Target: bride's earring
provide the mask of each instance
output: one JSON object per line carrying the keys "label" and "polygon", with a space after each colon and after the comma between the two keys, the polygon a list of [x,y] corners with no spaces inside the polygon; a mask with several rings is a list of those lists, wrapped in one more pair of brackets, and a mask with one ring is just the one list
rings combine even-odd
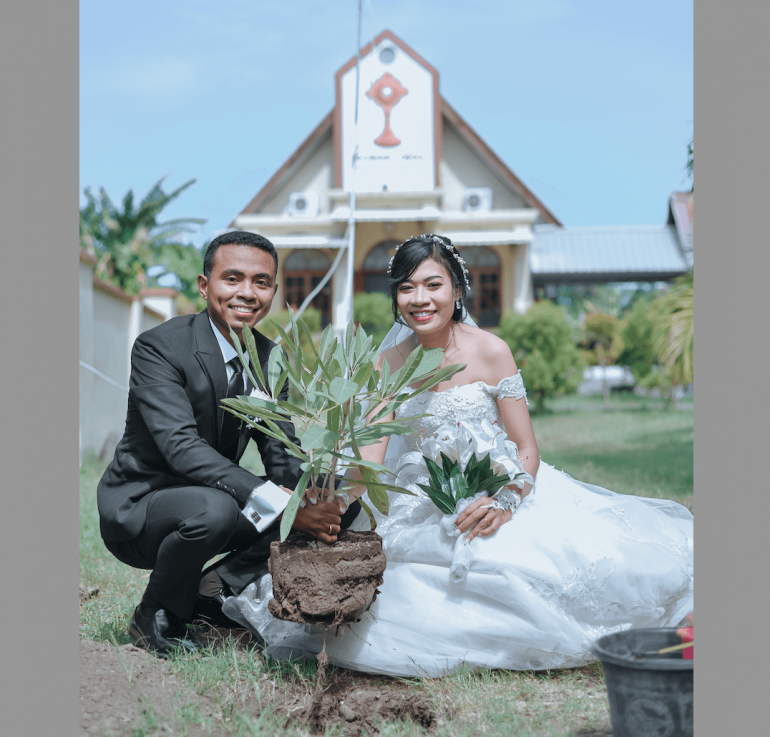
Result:
{"label": "bride's earring", "polygon": [[461,309],[462,305],[460,299],[457,299],[455,304],[457,309]]}

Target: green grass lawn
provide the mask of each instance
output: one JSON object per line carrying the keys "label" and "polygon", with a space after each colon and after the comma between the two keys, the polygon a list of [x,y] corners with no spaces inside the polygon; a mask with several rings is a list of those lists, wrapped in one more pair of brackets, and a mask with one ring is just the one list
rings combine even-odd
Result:
{"label": "green grass lawn", "polygon": [[681,499],[693,496],[693,412],[691,404],[689,408],[664,410],[632,409],[614,409],[610,411],[562,411],[533,414],[532,421],[541,456],[544,461],[580,480],[619,492],[659,498]]}
{"label": "green grass lawn", "polygon": [[[693,495],[693,409],[661,410],[620,408],[612,411],[555,411],[532,416],[542,459],[576,478],[620,492],[678,499]],[[414,686],[430,700],[440,717],[435,736],[481,735],[609,735],[609,710],[601,664],[595,663],[583,668],[543,672],[461,671],[443,679],[412,679]],[[170,666],[200,698],[216,699],[222,718],[194,733],[238,735],[308,735],[308,731],[292,721],[291,711],[313,687],[314,663],[303,669],[266,660],[257,647],[245,649],[227,641],[204,657],[172,657]],[[128,645],[127,625],[144,589],[148,573],[122,565],[107,552],[100,540],[95,488],[107,463],[88,455],[80,468],[80,582],[99,589],[98,595],[80,604],[80,638]],[[382,735],[419,735],[427,732],[415,724],[391,723],[383,726]],[[256,472],[262,471],[260,456],[252,442],[241,464]],[[162,734],[136,724],[133,735]],[[188,733],[183,713],[179,715],[180,733]],[[562,398],[565,407],[571,398]]]}

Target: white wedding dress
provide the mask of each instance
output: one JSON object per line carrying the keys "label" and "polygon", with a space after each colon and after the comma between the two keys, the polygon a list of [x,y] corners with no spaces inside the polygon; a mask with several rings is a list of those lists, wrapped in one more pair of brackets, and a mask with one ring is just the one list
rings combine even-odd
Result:
{"label": "white wedding dress", "polygon": [[[471,568],[461,583],[451,582],[449,571],[457,541],[439,522],[444,516],[413,482],[427,483],[414,475],[407,485],[420,496],[391,493],[389,517],[376,514],[387,562],[381,593],[359,622],[335,632],[275,620],[266,607],[272,594],[269,574],[223,605],[226,614],[247,624],[265,639],[267,656],[316,656],[325,640],[329,659],[340,666],[379,674],[438,677],[461,666],[518,669],[546,669],[580,666],[594,659],[589,646],[602,635],[629,628],[677,626],[693,608],[693,517],[685,507],[670,501],[618,494],[576,480],[541,461],[535,485],[512,516],[493,536],[473,539]],[[421,438],[448,424],[475,417],[502,426],[496,397],[510,396],[526,401],[521,376],[515,375],[492,387],[482,382],[454,387],[441,393],[426,392],[404,402],[396,413],[401,417],[427,413],[434,416],[409,422],[415,433],[391,438],[385,464],[392,468],[405,453],[419,449]]]}

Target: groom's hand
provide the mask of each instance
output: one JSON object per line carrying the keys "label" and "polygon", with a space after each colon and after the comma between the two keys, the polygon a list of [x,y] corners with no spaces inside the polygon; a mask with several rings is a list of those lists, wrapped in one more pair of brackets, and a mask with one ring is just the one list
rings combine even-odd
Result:
{"label": "groom's hand", "polygon": [[315,504],[308,504],[303,508],[299,507],[292,528],[309,534],[317,539],[327,543],[333,543],[337,541],[337,535],[341,530],[341,511],[336,499],[328,503],[322,501]]}

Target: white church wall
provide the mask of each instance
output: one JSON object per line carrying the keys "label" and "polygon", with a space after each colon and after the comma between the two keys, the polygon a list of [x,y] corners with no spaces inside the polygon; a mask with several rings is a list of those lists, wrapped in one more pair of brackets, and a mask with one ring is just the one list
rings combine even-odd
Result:
{"label": "white church wall", "polygon": [[[332,135],[328,133],[317,150],[312,153],[309,157],[292,175],[288,180],[260,209],[260,214],[271,215],[281,215],[288,204],[290,194],[294,192],[314,192],[318,194],[319,200],[319,214],[328,214],[329,210],[328,193],[333,184],[334,162],[334,152]],[[298,216],[297,221],[301,223],[302,218]]]}
{"label": "white church wall", "polygon": [[492,189],[492,206],[494,210],[527,208],[528,206],[522,197],[517,196],[492,172],[488,166],[470,146],[457,135],[452,126],[445,124],[443,130],[441,164],[441,184],[444,191],[444,211],[462,211],[465,189],[471,187],[488,187]]}

